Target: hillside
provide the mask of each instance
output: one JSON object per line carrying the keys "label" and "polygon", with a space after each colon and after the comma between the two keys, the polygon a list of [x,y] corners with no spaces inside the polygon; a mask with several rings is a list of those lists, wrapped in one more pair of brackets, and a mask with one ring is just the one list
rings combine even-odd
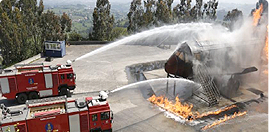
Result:
{"label": "hillside", "polygon": [[[62,15],[64,12],[68,14],[68,15],[72,20],[72,29],[82,35],[82,37],[87,38],[89,33],[92,29],[92,14],[95,6],[95,2],[91,2],[80,4],[74,4],[76,3],[70,4],[64,3],[60,4],[58,1],[55,5],[49,5],[51,4],[45,5],[45,11],[50,10],[54,12],[58,15]],[[123,19],[127,19],[126,13],[127,15],[129,8],[129,3],[121,4],[123,3],[117,3],[113,4],[112,2],[111,7],[111,14],[113,14],[115,19],[115,23],[120,20],[125,20],[123,21],[118,22],[118,23],[123,26],[126,25],[126,20]]]}

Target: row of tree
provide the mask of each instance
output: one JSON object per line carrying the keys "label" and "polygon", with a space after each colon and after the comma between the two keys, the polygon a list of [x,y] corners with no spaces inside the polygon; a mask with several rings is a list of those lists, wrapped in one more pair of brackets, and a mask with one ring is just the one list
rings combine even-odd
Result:
{"label": "row of tree", "polygon": [[43,0],[40,0],[39,5],[37,5],[37,0],[2,0],[0,4],[0,46],[3,59],[3,63],[6,67],[14,63],[21,61],[39,53],[44,50],[44,46],[43,42],[46,40],[54,40],[52,41],[60,40],[64,40],[67,38],[66,33],[71,30],[71,20],[64,12],[61,17],[56,15],[51,11],[43,12],[44,10]]}
{"label": "row of tree", "polygon": [[[181,0],[177,6],[172,9],[173,0],[144,0],[142,4],[142,0],[133,0],[131,3],[129,13],[127,14],[129,22],[129,26],[127,28],[128,32],[131,33],[138,32],[146,28],[154,26],[160,26],[164,24],[178,23],[185,22],[190,22],[197,21],[202,19],[205,20],[216,20],[216,12],[218,4],[217,0],[211,0],[203,4],[203,0],[196,0],[196,5],[192,7],[191,4],[191,0]],[[100,40],[102,41],[115,39],[112,35],[114,22],[114,16],[110,14],[110,10],[111,6],[108,0],[97,0],[96,5],[94,9],[93,16],[93,30],[89,35],[90,40]],[[120,32],[118,30],[114,32]],[[116,37],[119,35],[115,35]]]}
{"label": "row of tree", "polygon": [[[203,0],[195,0],[195,5],[190,5],[193,3],[192,0],[180,0],[179,4],[174,7],[172,7],[174,0],[133,0],[130,5],[129,13],[127,15],[129,24],[127,28],[128,34],[124,28],[116,27],[117,24],[114,23],[114,19],[113,15],[110,15],[110,10],[111,6],[108,0],[97,0],[96,5],[94,9],[93,16],[93,30],[89,35],[90,40],[110,41],[122,35],[130,34],[142,31],[151,27],[161,26],[165,24],[183,23],[200,21],[209,22],[215,21],[217,16],[216,16],[218,5],[218,1],[214,0],[210,0],[204,3]],[[229,13],[223,17],[225,17],[222,24],[232,30],[240,24],[241,19],[243,15],[241,10],[235,9],[228,12]]]}
{"label": "row of tree", "polygon": [[233,30],[237,28],[240,28],[243,22],[243,15],[242,11],[241,11],[237,9],[233,9],[232,11],[228,11],[228,13],[224,16],[223,25],[230,29],[231,30]]}
{"label": "row of tree", "polygon": [[192,0],[180,0],[180,3],[178,4],[172,9],[173,0],[144,0],[142,5],[141,0],[133,0],[130,6],[130,9],[128,15],[129,24],[128,29],[129,32],[138,32],[142,30],[143,29],[148,28],[152,26],[160,26],[164,24],[193,22],[202,20],[207,21],[211,21],[216,19],[216,11],[218,6],[218,2],[215,0],[211,0],[205,3],[204,4],[202,0],[196,0],[196,3],[193,7],[191,4]]}

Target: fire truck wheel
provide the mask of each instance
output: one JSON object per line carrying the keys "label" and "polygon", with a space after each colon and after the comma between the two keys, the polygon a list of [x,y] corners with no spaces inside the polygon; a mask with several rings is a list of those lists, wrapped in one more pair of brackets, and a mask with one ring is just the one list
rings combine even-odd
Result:
{"label": "fire truck wheel", "polygon": [[29,100],[36,99],[40,98],[39,97],[38,93],[36,92],[30,92],[28,96]]}
{"label": "fire truck wheel", "polygon": [[64,87],[60,89],[60,93],[58,94],[62,95],[66,95],[68,98],[70,95],[69,89],[68,89]]}
{"label": "fire truck wheel", "polygon": [[27,99],[27,95],[25,93],[21,93],[17,95],[16,98],[18,103],[21,104],[25,103]]}

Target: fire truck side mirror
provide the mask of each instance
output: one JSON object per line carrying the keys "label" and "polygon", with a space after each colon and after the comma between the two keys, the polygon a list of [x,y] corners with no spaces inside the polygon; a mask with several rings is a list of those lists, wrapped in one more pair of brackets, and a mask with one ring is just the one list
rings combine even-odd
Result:
{"label": "fire truck side mirror", "polygon": [[110,111],[111,117],[111,124],[113,120],[113,111],[112,110]]}

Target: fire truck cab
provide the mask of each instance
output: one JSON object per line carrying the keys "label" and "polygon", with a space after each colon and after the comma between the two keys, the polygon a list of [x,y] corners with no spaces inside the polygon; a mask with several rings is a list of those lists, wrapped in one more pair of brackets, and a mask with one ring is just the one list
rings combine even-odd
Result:
{"label": "fire truck cab", "polygon": [[76,85],[75,84],[75,78],[76,78],[70,63],[66,65],[48,66],[41,64],[15,65],[15,69],[0,74],[0,84],[2,96],[6,97],[8,99],[16,99],[20,103],[25,103],[26,100],[37,99],[41,97],[53,96],[60,95],[69,95],[69,90],[74,90]]}
{"label": "fire truck cab", "polygon": [[7,132],[5,131],[14,132],[69,132],[78,132],[101,131],[112,131],[112,123],[113,115],[109,105],[107,101],[101,97],[91,97],[83,98],[75,100],[67,100],[67,98],[63,96],[59,97],[45,98],[44,99],[32,100],[26,102],[26,106],[23,108],[15,110],[10,110],[2,106],[3,113],[4,117],[2,117],[1,121],[0,132]]}

